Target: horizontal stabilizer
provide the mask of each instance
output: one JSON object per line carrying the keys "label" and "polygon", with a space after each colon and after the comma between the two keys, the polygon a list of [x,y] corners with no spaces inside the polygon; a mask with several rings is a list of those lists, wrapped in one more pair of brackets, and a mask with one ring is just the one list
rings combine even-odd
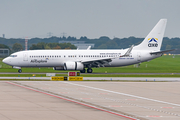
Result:
{"label": "horizontal stabilizer", "polygon": [[176,50],[174,49],[170,49],[172,50],[167,50],[155,52],[151,52],[150,54],[155,54],[164,53]]}

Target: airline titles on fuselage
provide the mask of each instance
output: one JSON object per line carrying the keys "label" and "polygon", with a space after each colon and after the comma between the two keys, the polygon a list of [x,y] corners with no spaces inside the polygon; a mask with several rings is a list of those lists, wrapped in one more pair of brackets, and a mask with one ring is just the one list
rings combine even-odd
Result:
{"label": "airline titles on fuselage", "polygon": [[35,60],[31,60],[31,63],[47,63],[47,60],[41,60],[33,59]]}

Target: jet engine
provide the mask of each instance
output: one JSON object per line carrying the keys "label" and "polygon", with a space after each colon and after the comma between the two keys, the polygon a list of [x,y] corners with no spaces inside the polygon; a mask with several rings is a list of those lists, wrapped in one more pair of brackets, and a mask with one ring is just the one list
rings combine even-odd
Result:
{"label": "jet engine", "polygon": [[64,70],[83,70],[84,69],[84,65],[80,62],[67,62],[65,63],[64,64]]}

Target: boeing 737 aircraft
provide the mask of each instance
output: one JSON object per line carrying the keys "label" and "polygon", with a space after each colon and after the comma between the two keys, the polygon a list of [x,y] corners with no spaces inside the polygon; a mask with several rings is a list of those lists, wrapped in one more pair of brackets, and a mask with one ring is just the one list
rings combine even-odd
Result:
{"label": "boeing 737 aircraft", "polygon": [[172,51],[173,50],[160,51],[161,46],[167,21],[166,19],[161,19],[146,37],[142,42],[142,43],[136,46],[131,46],[130,48],[122,50],[118,49],[96,50],[89,50],[91,49],[83,50],[36,50],[22,51],[11,54],[10,56],[4,59],[3,58],[3,62],[13,67],[14,68],[19,69],[18,72],[20,73],[22,72],[21,67],[53,67],[54,70],[80,70],[81,73],[85,73],[87,67],[87,73],[91,73],[93,72],[91,68],[96,67],[113,67],[124,66],[141,63],[142,62],[148,61],[161,56],[166,52]]}

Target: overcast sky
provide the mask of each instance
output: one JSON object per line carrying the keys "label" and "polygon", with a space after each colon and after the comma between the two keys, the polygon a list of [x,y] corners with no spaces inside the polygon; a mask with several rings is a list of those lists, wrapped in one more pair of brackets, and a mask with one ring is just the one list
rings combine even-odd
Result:
{"label": "overcast sky", "polygon": [[73,36],[79,39],[81,36],[85,36],[89,38],[98,38],[102,36],[107,36],[111,38],[117,37],[121,38],[133,36],[138,37],[145,37],[159,20],[159,19],[164,18],[168,19],[167,27],[166,28],[165,37],[180,37],[180,0],[0,0],[0,38],[4,33],[6,38],[22,38],[27,36],[31,38],[38,37],[47,38],[50,31],[53,36],[61,37],[63,32],[67,36]]}

